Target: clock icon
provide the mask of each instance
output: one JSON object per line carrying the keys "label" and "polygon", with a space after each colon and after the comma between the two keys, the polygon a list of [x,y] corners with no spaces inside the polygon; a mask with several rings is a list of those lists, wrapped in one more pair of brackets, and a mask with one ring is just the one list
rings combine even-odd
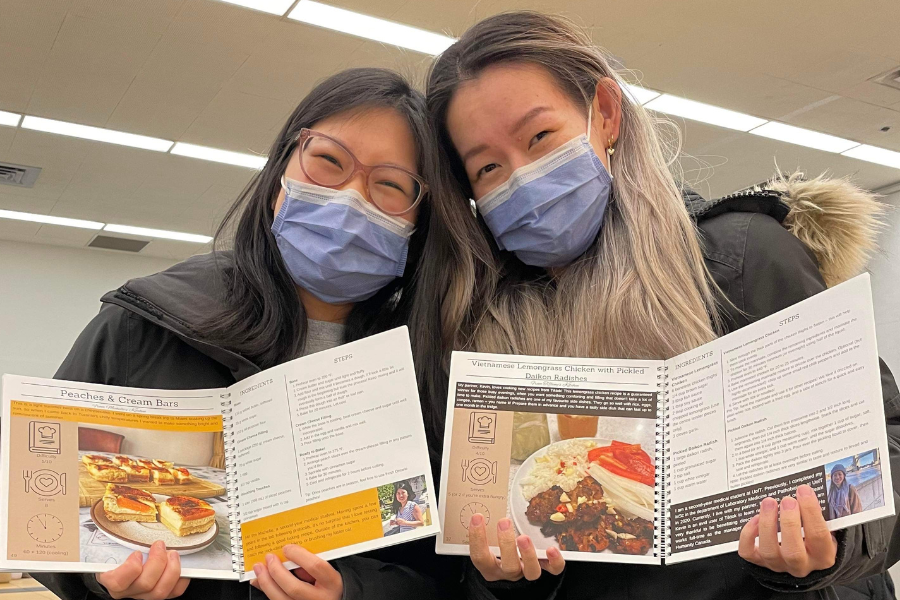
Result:
{"label": "clock icon", "polygon": [[484,504],[477,502],[471,502],[463,506],[460,512],[460,522],[463,527],[468,530],[472,516],[477,513],[483,515],[486,524],[490,523],[490,514],[488,508]]}
{"label": "clock icon", "polygon": [[63,525],[60,519],[53,515],[46,513],[34,515],[27,521],[27,531],[31,538],[38,542],[45,543],[50,543],[55,542],[60,539],[63,533]]}

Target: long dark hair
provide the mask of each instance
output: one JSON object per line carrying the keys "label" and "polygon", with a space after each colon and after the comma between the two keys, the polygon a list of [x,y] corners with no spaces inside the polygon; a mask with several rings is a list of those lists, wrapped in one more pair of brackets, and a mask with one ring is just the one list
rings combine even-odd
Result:
{"label": "long dark hair", "polygon": [[395,515],[400,511],[402,507],[400,503],[396,498],[396,495],[399,490],[403,489],[407,491],[408,502],[412,502],[415,495],[408,481],[403,481],[394,485],[394,492],[393,496],[392,509]]}
{"label": "long dark hair", "polygon": [[[220,253],[218,262],[225,288],[223,309],[198,327],[204,340],[238,353],[264,369],[298,357],[304,347],[307,331],[307,318],[293,282],[284,264],[272,233],[273,204],[280,189],[280,181],[295,147],[295,141],[302,128],[312,128],[317,122],[337,114],[358,109],[383,107],[395,110],[405,118],[416,142],[417,168],[426,180],[437,171],[424,97],[400,75],[390,70],[373,68],[358,68],[343,71],[321,82],[304,98],[288,119],[272,146],[265,167],[255,175],[228,211],[217,231],[215,246],[220,249],[230,246],[230,256]],[[417,228],[411,239],[405,272],[368,300],[356,304],[348,317],[344,341],[351,341],[406,323],[418,264],[427,235],[430,216],[430,198],[420,204]],[[230,245],[227,238],[233,229],[234,234]]]}

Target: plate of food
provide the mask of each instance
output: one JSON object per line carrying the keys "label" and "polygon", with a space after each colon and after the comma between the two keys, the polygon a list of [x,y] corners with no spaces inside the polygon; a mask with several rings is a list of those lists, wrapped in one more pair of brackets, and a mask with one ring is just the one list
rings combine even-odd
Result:
{"label": "plate of food", "polygon": [[510,494],[510,508],[515,525],[520,534],[529,535],[539,550],[555,547],[565,551],[582,552],[600,552],[639,555],[652,553],[654,540],[655,468],[653,458],[638,444],[595,438],[578,438],[556,442],[540,449],[525,460],[515,475]]}
{"label": "plate of food", "polygon": [[168,496],[153,494],[137,488],[109,483],[104,497],[93,504],[90,517],[103,533],[118,543],[130,549],[147,552],[153,543],[160,540],[164,541],[168,550],[176,550],[181,556],[200,551],[212,544],[218,533],[215,510],[205,500],[184,496]]}

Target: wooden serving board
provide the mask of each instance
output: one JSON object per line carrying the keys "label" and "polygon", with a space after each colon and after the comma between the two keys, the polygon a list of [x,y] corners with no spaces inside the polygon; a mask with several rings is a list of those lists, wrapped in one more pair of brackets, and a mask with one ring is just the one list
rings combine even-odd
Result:
{"label": "wooden serving board", "polygon": [[[200,478],[196,478],[192,473],[190,482],[186,484],[158,485],[143,483],[131,482],[122,484],[144,490],[150,493],[169,496],[176,495],[183,495],[201,499],[224,495],[226,491],[225,487]],[[79,463],[79,507],[89,507],[102,498],[105,493],[107,483],[98,481],[91,477],[83,463]]]}

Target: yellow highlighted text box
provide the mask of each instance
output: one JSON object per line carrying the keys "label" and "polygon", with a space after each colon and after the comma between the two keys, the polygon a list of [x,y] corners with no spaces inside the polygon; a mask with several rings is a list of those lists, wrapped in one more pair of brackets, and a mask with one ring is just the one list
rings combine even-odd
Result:
{"label": "yellow highlighted text box", "polygon": [[12,400],[11,405],[11,416],[27,417],[59,420],[89,424],[105,425],[150,430],[189,432],[219,432],[223,431],[221,415],[197,416],[175,416],[155,414],[140,414],[66,405],[56,405]]}
{"label": "yellow highlighted text box", "polygon": [[245,569],[250,571],[255,563],[264,562],[265,553],[275,553],[282,561],[286,560],[281,549],[287,544],[297,544],[315,554],[383,537],[377,489],[369,489],[253,520],[241,525]]}

